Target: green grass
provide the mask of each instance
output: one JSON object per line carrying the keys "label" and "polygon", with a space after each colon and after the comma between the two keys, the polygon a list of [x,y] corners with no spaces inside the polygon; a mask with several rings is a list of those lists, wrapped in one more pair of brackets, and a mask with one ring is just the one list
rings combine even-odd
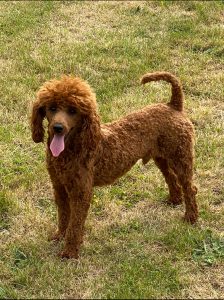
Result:
{"label": "green grass", "polygon": [[[223,198],[224,194],[224,127],[223,76],[224,52],[223,1],[189,1],[83,2],[52,2],[6,1],[0,3],[1,21],[0,67],[1,71],[0,110],[0,280],[0,298],[223,298],[224,240],[223,234],[224,214]],[[199,223],[194,227],[182,223],[183,207],[173,208],[166,205],[167,190],[163,177],[151,161],[145,167],[139,163],[125,176],[111,186],[95,189],[92,206],[86,224],[85,240],[79,260],[61,261],[57,256],[64,242],[57,244],[48,241],[48,237],[55,230],[57,219],[52,190],[45,164],[45,148],[43,144],[37,145],[32,142],[29,123],[31,104],[40,85],[47,80],[66,74],[75,74],[87,80],[96,92],[102,121],[109,122],[148,104],[169,101],[170,87],[164,83],[154,83],[144,88],[138,84],[140,78],[145,72],[164,70],[177,74],[182,81],[185,94],[185,109],[195,125],[196,140],[195,180],[199,189],[198,200],[200,211]]]}

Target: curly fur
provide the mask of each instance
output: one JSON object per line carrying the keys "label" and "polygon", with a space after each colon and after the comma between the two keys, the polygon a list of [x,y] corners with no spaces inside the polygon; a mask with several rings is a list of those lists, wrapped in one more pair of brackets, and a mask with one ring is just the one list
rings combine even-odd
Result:
{"label": "curly fur", "polygon": [[[191,223],[196,223],[198,212],[195,197],[197,190],[192,181],[193,171],[193,157],[194,135],[193,126],[183,111],[183,93],[179,80],[168,72],[157,72],[144,75],[141,81],[142,85],[151,81],[164,80],[172,84],[172,94],[170,102],[166,104],[157,104],[148,106],[141,110],[134,112],[119,120],[106,124],[100,124],[95,95],[88,84],[79,78],[65,76],[60,79],[47,82],[41,87],[37,95],[37,99],[34,103],[31,122],[32,126],[32,135],[34,142],[42,142],[44,137],[43,119],[47,116],[49,123],[47,149],[47,166],[54,190],[55,199],[58,209],[58,230],[53,239],[59,239],[65,236],[65,247],[60,256],[77,258],[83,237],[85,220],[88,212],[94,186],[101,186],[112,183],[127,172],[140,159],[146,164],[152,158],[163,174],[169,189],[169,203],[176,205],[181,203],[184,198],[186,210],[184,219]],[[58,157],[53,157],[49,149],[52,138],[52,127],[55,122],[56,118],[67,128],[66,134],[65,149]],[[53,117],[48,117],[47,108],[52,102],[59,107]],[[65,110],[71,105],[77,109],[77,117],[72,118]],[[59,112],[64,109],[63,114]]]}

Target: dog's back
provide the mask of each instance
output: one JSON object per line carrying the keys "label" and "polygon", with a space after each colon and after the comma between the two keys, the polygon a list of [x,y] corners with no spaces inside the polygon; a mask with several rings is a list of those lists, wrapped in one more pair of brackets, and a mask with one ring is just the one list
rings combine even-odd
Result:
{"label": "dog's back", "polygon": [[110,184],[130,170],[133,165],[141,158],[144,164],[148,162],[150,158],[154,158],[159,156],[173,156],[186,137],[189,141],[193,139],[193,127],[191,123],[184,113],[173,109],[170,105],[164,104],[154,104],[134,112],[119,120],[101,126],[101,140],[98,153],[95,164],[95,174],[94,179],[95,185],[101,185]]}

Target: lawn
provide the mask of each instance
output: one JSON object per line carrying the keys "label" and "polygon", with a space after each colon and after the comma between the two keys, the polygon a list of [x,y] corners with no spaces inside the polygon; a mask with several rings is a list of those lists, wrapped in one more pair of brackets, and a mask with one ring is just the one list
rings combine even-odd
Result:
{"label": "lawn", "polygon": [[[210,1],[156,1],[76,2],[0,1],[1,30],[0,53],[1,84],[0,100],[0,298],[224,298],[224,80],[224,1]],[[162,70],[172,72],[180,78],[185,92],[185,109],[195,126],[196,135],[195,180],[199,191],[197,197],[200,213],[198,224],[194,226],[185,224],[181,219],[185,207],[172,208],[166,205],[167,189],[164,179],[152,161],[145,166],[138,162],[132,170],[113,185],[95,189],[92,205],[86,224],[85,240],[79,260],[60,260],[57,255],[63,245],[49,242],[48,238],[56,228],[57,218],[50,181],[45,167],[45,145],[34,144],[31,138],[29,119],[32,102],[39,87],[47,80],[58,77],[62,74],[75,74],[87,80],[96,92],[102,122],[109,122],[148,104],[168,101],[170,94],[170,86],[164,83],[152,83],[144,87],[140,86],[139,80],[143,73]]]}

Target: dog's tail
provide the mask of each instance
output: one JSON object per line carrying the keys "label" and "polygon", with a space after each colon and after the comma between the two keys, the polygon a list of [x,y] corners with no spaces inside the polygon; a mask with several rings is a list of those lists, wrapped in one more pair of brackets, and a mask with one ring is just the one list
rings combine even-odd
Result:
{"label": "dog's tail", "polygon": [[144,84],[148,82],[155,81],[163,80],[169,83],[171,83],[172,87],[172,94],[171,99],[169,103],[169,105],[178,111],[182,111],[183,109],[184,94],[183,93],[180,81],[173,75],[171,73],[167,72],[155,72],[153,73],[148,73],[143,76],[141,80],[141,84]]}

